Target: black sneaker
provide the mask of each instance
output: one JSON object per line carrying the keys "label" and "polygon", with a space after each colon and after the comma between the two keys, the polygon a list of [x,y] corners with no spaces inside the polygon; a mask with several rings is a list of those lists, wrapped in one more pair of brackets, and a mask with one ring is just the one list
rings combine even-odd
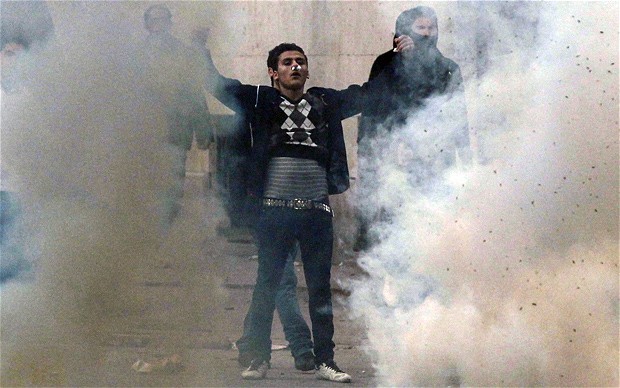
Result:
{"label": "black sneaker", "polygon": [[265,378],[270,365],[268,361],[259,359],[254,359],[246,370],[242,371],[241,375],[243,379],[250,380],[259,380]]}
{"label": "black sneaker", "polygon": [[312,352],[306,352],[297,357],[295,357],[295,368],[298,370],[303,371],[307,371],[314,370],[316,367],[314,356]]}
{"label": "black sneaker", "polygon": [[343,371],[337,366],[333,360],[326,362],[322,363],[317,367],[315,375],[317,379],[329,380],[330,381],[345,383],[351,383],[351,376]]}

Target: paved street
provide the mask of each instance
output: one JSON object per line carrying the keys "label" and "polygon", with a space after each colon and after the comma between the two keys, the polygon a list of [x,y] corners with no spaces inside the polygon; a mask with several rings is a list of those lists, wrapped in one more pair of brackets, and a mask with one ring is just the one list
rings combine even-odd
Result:
{"label": "paved street", "polygon": [[[61,336],[32,344],[31,350],[38,355],[29,363],[25,343],[20,343],[21,361],[9,360],[16,365],[3,380],[4,385],[73,386],[130,386],[134,387],[221,386],[264,386],[268,387],[315,386],[330,386],[338,384],[316,380],[313,373],[302,373],[294,369],[293,360],[288,349],[274,351],[267,379],[255,382],[242,380],[236,359],[237,353],[230,344],[241,335],[242,322],[250,301],[257,265],[255,245],[246,240],[223,237],[217,230],[226,219],[218,202],[210,191],[203,197],[200,177],[189,177],[186,186],[185,203],[180,217],[170,232],[169,239],[160,249],[155,260],[145,261],[134,282],[123,291],[131,294],[131,302],[124,313],[107,320],[100,328],[92,324],[84,328],[76,327],[76,336]],[[358,324],[348,318],[345,310],[346,292],[338,286],[338,278],[359,276],[352,257],[334,257],[333,284],[336,334],[336,362],[354,378],[351,386],[374,386],[370,361],[363,351],[364,333]],[[174,355],[180,362],[180,370],[156,370],[149,373],[140,373],[131,368],[138,359],[149,363]],[[307,294],[300,264],[295,266],[301,278],[298,287],[300,303],[307,320]],[[274,345],[286,345],[280,322],[276,317],[272,336]],[[6,335],[4,330],[2,341],[3,346],[17,340]]]}

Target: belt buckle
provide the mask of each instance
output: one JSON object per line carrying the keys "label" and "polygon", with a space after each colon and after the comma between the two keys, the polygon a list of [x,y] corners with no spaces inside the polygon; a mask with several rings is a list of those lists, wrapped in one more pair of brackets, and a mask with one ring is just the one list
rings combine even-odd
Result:
{"label": "belt buckle", "polygon": [[293,209],[300,210],[306,209],[310,209],[310,201],[305,200],[301,199],[293,199]]}

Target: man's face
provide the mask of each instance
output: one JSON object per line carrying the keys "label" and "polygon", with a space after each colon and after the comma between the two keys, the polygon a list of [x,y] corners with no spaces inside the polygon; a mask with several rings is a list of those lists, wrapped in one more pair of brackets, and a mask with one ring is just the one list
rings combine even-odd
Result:
{"label": "man's face", "polygon": [[5,45],[0,52],[0,59],[2,62],[2,66],[11,67],[15,62],[20,54],[24,51],[24,47],[18,43],[11,42]]}
{"label": "man's face", "polygon": [[275,86],[287,89],[296,90],[303,89],[309,74],[308,65],[304,54],[298,51],[285,51],[278,57],[278,66],[277,70],[269,68],[268,71],[269,75],[274,81]]}
{"label": "man's face", "polygon": [[435,22],[431,19],[426,17],[420,17],[415,20],[412,25],[413,32],[422,36],[437,36],[438,32],[437,26]]}
{"label": "man's face", "polygon": [[169,32],[172,26],[171,18],[168,12],[163,9],[156,8],[151,10],[145,22],[145,27],[150,33],[154,33]]}

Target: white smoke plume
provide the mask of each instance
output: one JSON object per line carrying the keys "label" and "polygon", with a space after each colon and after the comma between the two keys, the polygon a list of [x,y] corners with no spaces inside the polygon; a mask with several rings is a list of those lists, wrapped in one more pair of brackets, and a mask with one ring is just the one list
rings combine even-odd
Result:
{"label": "white smoke plume", "polygon": [[[482,3],[463,4],[451,18],[472,17],[489,30],[485,36],[489,59],[479,71],[478,84],[467,86],[470,122],[480,140],[481,162],[470,169],[455,169],[429,185],[412,182],[412,175],[424,175],[411,164],[438,140],[420,135],[433,115],[430,110],[411,116],[407,124],[380,141],[382,159],[376,181],[359,196],[380,204],[389,217],[380,218],[374,229],[381,241],[358,259],[368,275],[363,282],[352,282],[351,312],[368,326],[369,351],[377,368],[380,385],[393,386],[465,385],[470,386],[618,386],[618,3]],[[472,42],[472,32],[464,29],[455,33]],[[529,45],[522,42],[524,29],[532,38]],[[473,26],[465,19],[459,26]]]}
{"label": "white smoke plume", "polygon": [[[97,369],[110,336],[131,330],[126,323],[139,326],[152,303],[139,285],[145,282],[155,266],[171,263],[185,285],[193,281],[205,228],[202,219],[191,225],[166,227],[166,213],[171,203],[170,190],[178,185],[176,149],[166,142],[167,128],[163,110],[145,82],[144,67],[139,54],[143,39],[142,13],[148,4],[93,2],[50,3],[56,35],[41,52],[24,54],[29,67],[27,87],[22,93],[3,95],[2,124],[2,169],[8,168],[21,204],[22,223],[12,236],[23,249],[23,256],[30,265],[30,271],[2,286],[2,385],[68,385],[82,374]],[[216,297],[210,303],[207,293],[215,292],[206,278],[218,276],[214,265],[212,273],[202,278],[209,284],[193,305],[183,304],[183,295],[175,296],[181,309],[202,309],[222,298]],[[194,323],[184,317],[197,314],[182,314],[169,320],[181,328]],[[157,81],[164,82],[169,73],[158,74]],[[81,354],[66,353],[67,346]]]}

